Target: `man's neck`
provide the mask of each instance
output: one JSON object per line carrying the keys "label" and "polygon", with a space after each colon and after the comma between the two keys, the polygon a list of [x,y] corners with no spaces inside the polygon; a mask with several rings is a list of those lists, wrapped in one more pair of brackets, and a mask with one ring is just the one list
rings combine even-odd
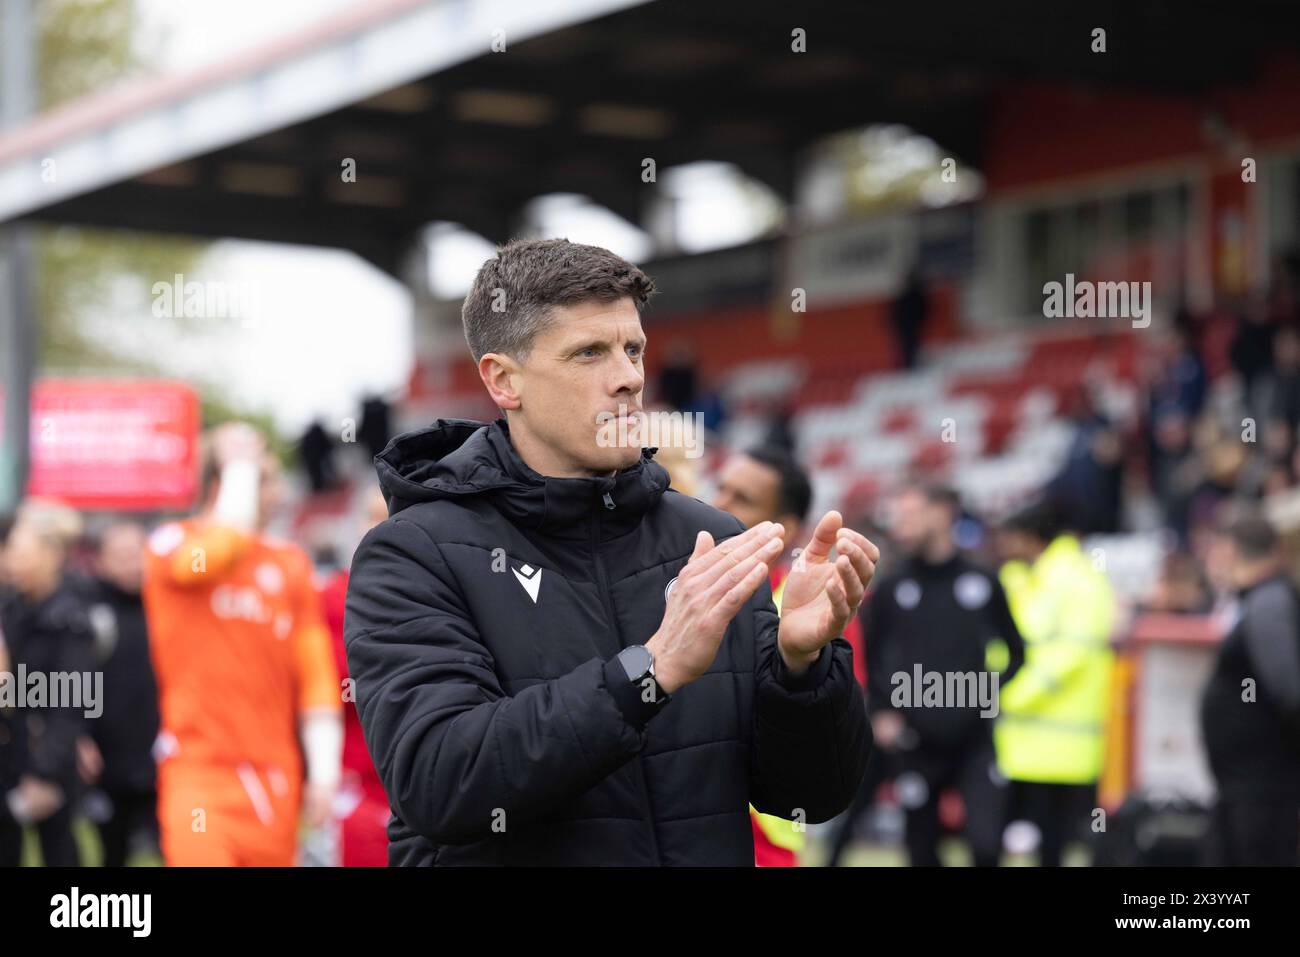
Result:
{"label": "man's neck", "polygon": [[1248,590],[1279,574],[1282,569],[1282,564],[1274,560],[1254,563],[1246,567],[1239,576],[1239,590],[1244,591]]}
{"label": "man's neck", "polygon": [[956,553],[956,546],[950,538],[944,538],[929,543],[922,553],[923,560],[929,565],[941,565],[950,560]]}
{"label": "man's neck", "polygon": [[617,470],[595,471],[581,467],[567,460],[545,443],[534,438],[527,430],[515,428],[512,423],[508,436],[510,442],[519,456],[530,469],[544,477],[563,478],[596,478],[611,477],[617,474]]}
{"label": "man's neck", "polygon": [[52,595],[56,591],[61,580],[61,575],[36,583],[29,589],[24,590],[24,594],[29,603],[33,605],[39,605]]}

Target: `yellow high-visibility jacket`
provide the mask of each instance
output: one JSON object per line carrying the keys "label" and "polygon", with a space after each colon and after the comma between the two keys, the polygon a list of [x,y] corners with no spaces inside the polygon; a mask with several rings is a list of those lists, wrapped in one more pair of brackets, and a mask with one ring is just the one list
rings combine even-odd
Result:
{"label": "yellow high-visibility jacket", "polygon": [[1000,694],[1000,713],[994,730],[999,767],[1005,777],[1020,781],[1081,784],[1096,782],[1102,769],[1103,729],[1114,657],[1109,644],[1115,618],[1115,600],[1107,578],[1083,552],[1075,536],[1062,535],[1053,540],[1033,564],[1009,563],[1000,576],[1010,607],[1025,642],[1026,663]]}

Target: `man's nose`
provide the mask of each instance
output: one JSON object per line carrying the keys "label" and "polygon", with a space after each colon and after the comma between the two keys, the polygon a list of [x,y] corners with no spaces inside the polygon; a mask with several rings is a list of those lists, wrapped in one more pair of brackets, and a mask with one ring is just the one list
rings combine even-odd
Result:
{"label": "man's nose", "polygon": [[645,377],[642,371],[631,358],[624,354],[621,363],[618,364],[613,383],[615,394],[622,393],[637,394],[641,392],[644,386]]}

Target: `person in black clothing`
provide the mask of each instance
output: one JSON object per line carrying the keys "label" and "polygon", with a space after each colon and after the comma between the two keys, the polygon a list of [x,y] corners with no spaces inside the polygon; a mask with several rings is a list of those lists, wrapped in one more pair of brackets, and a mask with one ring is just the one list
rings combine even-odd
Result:
{"label": "person in black clothing", "polygon": [[1201,697],[1200,720],[1208,761],[1218,791],[1209,850],[1210,863],[1221,865],[1296,865],[1300,840],[1300,596],[1285,573],[1276,532],[1261,514],[1244,510],[1231,518],[1226,528],[1233,580],[1240,594],[1239,618],[1220,646],[1212,672]]}
{"label": "person in black clothing", "polygon": [[[862,613],[868,665],[868,705],[878,746],[895,752],[899,773],[894,785],[906,815],[906,841],[912,865],[938,865],[939,799],[942,789],[957,787],[965,805],[965,834],[977,866],[997,866],[1010,789],[998,772],[992,734],[998,687],[1013,676],[1024,661],[1023,643],[996,575],[958,553],[952,530],[961,510],[956,492],[938,485],[909,484],[894,498],[891,536],[905,554],[902,560],[876,583]],[[950,675],[967,676],[963,701],[926,698],[915,680],[932,672],[943,677],[945,689]]]}
{"label": "person in black clothing", "polygon": [[[827,822],[851,802],[871,749],[870,728],[843,631],[859,604],[879,551],[832,511],[823,516],[785,583],[779,618],[771,597],[770,566],[784,551],[781,526],[765,521],[748,530],[731,515],[668,488],[668,475],[638,439],[646,339],[638,315],[654,284],[641,270],[604,249],[555,239],[511,242],[481,268],[463,307],[466,335],[483,382],[505,417],[489,424],[447,419],[396,437],[375,462],[391,516],[368,533],[354,556],[345,612],[345,646],[362,729],[391,804],[389,864],[602,865],[755,865],[749,808],[808,823]],[[503,289],[508,312],[492,310]]]}
{"label": "person in black clothing", "polygon": [[[22,509],[6,543],[4,553],[5,578],[9,587],[0,598],[0,628],[3,632],[10,672],[29,676],[41,674],[52,696],[58,673],[90,676],[94,669],[91,632],[82,600],[63,570],[69,537],[64,510],[40,506]],[[35,824],[46,866],[76,866],[80,859],[71,826],[79,791],[78,740],[85,731],[90,702],[83,698],[84,708],[53,700],[13,707],[5,721],[10,735],[6,791],[0,813],[0,866],[16,866],[20,861],[23,826]]]}
{"label": "person in black clothing", "polygon": [[390,404],[380,395],[371,395],[364,398],[362,406],[362,415],[358,430],[358,436],[372,458],[385,448],[391,437],[391,420]]}
{"label": "person in black clothing", "polygon": [[313,421],[300,438],[298,450],[300,459],[309,479],[312,491],[318,493],[334,488],[338,481],[334,458],[334,442],[319,421]]}
{"label": "person in black clothing", "polygon": [[919,268],[913,267],[906,277],[903,286],[891,307],[891,317],[897,337],[902,369],[916,368],[923,330],[928,319],[929,309],[928,295]]}
{"label": "person in black clothing", "polygon": [[107,526],[98,538],[94,577],[83,586],[90,622],[94,633],[97,666],[104,672],[105,697],[102,716],[92,723],[91,735],[98,758],[97,794],[101,799],[96,817],[104,852],[104,866],[124,866],[133,847],[158,847],[156,767],[151,749],[159,731],[158,691],[150,657],[148,633],[141,591],[145,529],[137,522],[122,519]]}
{"label": "person in black clothing", "polygon": [[1243,400],[1250,415],[1258,420],[1265,418],[1268,410],[1262,406],[1259,386],[1273,367],[1274,337],[1278,328],[1263,307],[1253,305],[1238,315],[1236,329],[1229,346],[1229,360],[1241,379]]}
{"label": "person in black clothing", "polygon": [[659,376],[659,399],[673,410],[685,410],[692,406],[695,401],[697,393],[697,371],[690,344],[681,340],[670,344],[666,359]]}

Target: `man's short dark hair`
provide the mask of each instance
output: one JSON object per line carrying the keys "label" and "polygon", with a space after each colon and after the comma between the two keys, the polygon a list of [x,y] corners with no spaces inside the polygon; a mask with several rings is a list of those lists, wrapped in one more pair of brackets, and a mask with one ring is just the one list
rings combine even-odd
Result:
{"label": "man's short dark hair", "polygon": [[572,243],[566,239],[515,240],[499,248],[496,256],[482,265],[462,306],[462,320],[466,339],[476,364],[485,353],[500,353],[525,362],[537,335],[551,325],[553,306],[568,306],[591,301],[607,303],[630,297],[639,310],[655,291],[654,281],[634,265],[602,247]]}
{"label": "man's short dark hair", "polygon": [[1243,507],[1233,510],[1221,527],[1223,533],[1229,537],[1242,557],[1248,559],[1261,559],[1269,557],[1274,554],[1278,546],[1279,538],[1277,531],[1264,515],[1254,507]]}
{"label": "man's short dark hair", "polygon": [[812,489],[808,475],[788,451],[774,446],[758,446],[746,450],[743,455],[777,471],[779,477],[778,494],[778,509],[780,515],[793,515],[801,522],[806,521],[812,502]]}
{"label": "man's short dark hair", "polygon": [[960,515],[962,511],[962,504],[960,494],[952,487],[943,483],[929,479],[913,477],[905,481],[899,490],[903,492],[914,492],[925,498],[928,503],[947,507],[956,515]]}
{"label": "man's short dark hair", "polygon": [[1031,503],[1007,517],[1000,526],[1003,530],[1027,534],[1039,541],[1049,543],[1062,533],[1064,526],[1061,517],[1061,508],[1055,501],[1045,499]]}

